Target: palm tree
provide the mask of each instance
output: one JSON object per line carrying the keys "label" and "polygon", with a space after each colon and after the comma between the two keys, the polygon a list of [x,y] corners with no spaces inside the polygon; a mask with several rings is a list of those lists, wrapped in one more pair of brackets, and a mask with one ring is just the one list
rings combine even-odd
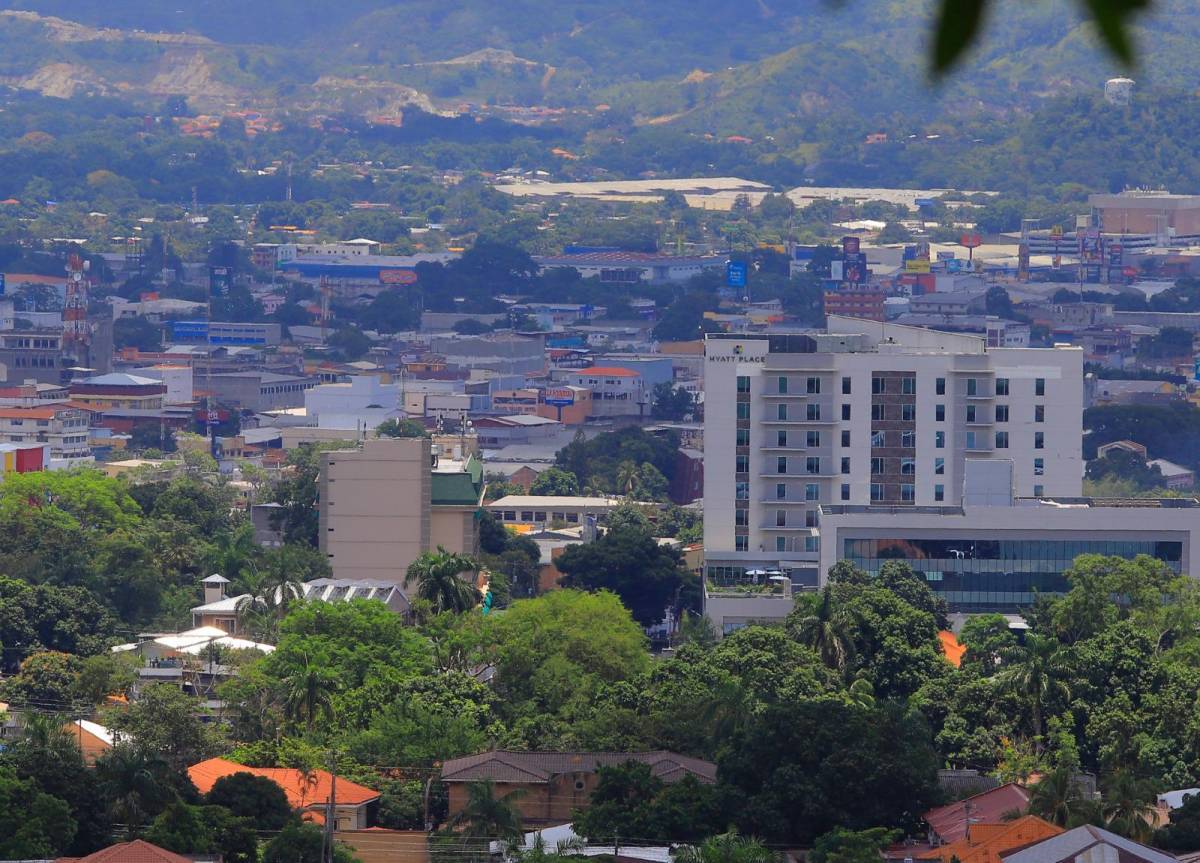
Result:
{"label": "palm tree", "polygon": [[1137,842],[1147,843],[1153,833],[1152,820],[1155,814],[1154,796],[1147,784],[1138,780],[1132,773],[1122,770],[1113,774],[1104,791],[1102,805],[1103,818],[1111,830]]}
{"label": "palm tree", "polygon": [[491,840],[506,842],[514,840],[523,835],[522,817],[515,804],[524,793],[518,790],[497,798],[494,783],[489,779],[467,784],[467,800],[462,809],[449,819],[447,826],[456,836],[472,857],[487,857]]}
{"label": "palm tree", "polygon": [[1080,793],[1072,771],[1069,767],[1058,767],[1045,774],[1031,790],[1028,812],[1061,827],[1067,827],[1082,811],[1084,800]]}
{"label": "palm tree", "polygon": [[632,495],[637,485],[639,476],[637,464],[631,460],[624,460],[617,466],[616,479],[618,488],[622,489],[625,495]]}
{"label": "palm tree", "polygon": [[232,530],[218,535],[205,558],[203,570],[220,573],[231,580],[240,581],[248,568],[252,568],[260,550],[254,539],[254,526],[248,522],[244,522]]}
{"label": "palm tree", "polygon": [[833,590],[827,585],[823,590],[808,614],[800,618],[795,625],[795,636],[799,641],[815,650],[825,665],[842,673],[852,661],[855,652],[850,620],[847,614],[835,604]]}
{"label": "palm tree", "polygon": [[1053,697],[1060,694],[1066,698],[1070,697],[1069,687],[1056,676],[1059,669],[1058,644],[1053,639],[1031,633],[1026,636],[1025,646],[1015,654],[1015,661],[1010,662],[1007,667],[996,675],[996,679],[1002,688],[1015,692],[1028,701],[1031,713],[1031,723],[1035,744],[1040,751],[1042,742],[1043,718],[1046,703]]}
{"label": "palm tree", "polygon": [[238,600],[237,609],[241,629],[262,641],[273,642],[278,632],[278,624],[287,614],[296,600],[304,598],[303,583],[298,575],[283,558],[273,558],[266,572],[259,570],[252,564],[241,572],[240,581],[246,593]]}
{"label": "palm tree", "polygon": [[97,775],[100,781],[101,798],[108,801],[109,814],[115,824],[125,825],[129,838],[135,838],[143,825],[176,795],[166,779],[167,764],[143,748],[128,744],[118,744],[96,762]]}
{"label": "palm tree", "polygon": [[438,545],[437,552],[425,552],[408,567],[404,582],[406,588],[412,581],[417,583],[417,598],[427,601],[434,613],[447,612],[462,612],[473,608],[479,601],[479,593],[474,584],[463,580],[460,575],[477,571],[479,567],[478,563],[469,557],[456,552],[450,552]]}
{"label": "palm tree", "polygon": [[776,863],[778,856],[755,838],[742,836],[731,832],[710,837],[700,846],[684,846],[679,848],[675,858],[676,863]]}
{"label": "palm tree", "polygon": [[337,687],[335,680],[327,669],[311,664],[306,655],[304,665],[285,678],[284,711],[288,719],[294,722],[304,721],[307,732],[311,732],[313,723],[319,715],[323,715],[327,721],[331,721],[334,714],[334,707],[332,697]]}
{"label": "palm tree", "polygon": [[67,730],[62,717],[44,714],[30,713],[25,716],[22,734],[17,746],[37,753],[39,759],[59,761],[74,760],[79,757],[78,745],[71,732]]}
{"label": "palm tree", "polygon": [[860,672],[858,676],[852,682],[848,688],[848,695],[853,702],[865,708],[871,708],[875,706],[876,701],[874,688],[870,681]]}

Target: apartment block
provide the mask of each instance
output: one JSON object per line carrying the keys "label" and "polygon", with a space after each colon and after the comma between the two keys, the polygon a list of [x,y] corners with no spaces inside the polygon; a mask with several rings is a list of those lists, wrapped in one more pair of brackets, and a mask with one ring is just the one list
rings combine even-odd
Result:
{"label": "apartment block", "polygon": [[49,402],[42,405],[27,407],[0,407],[0,440],[8,443],[24,445],[48,445],[50,463],[56,466],[79,464],[91,459],[91,451],[88,440],[90,415],[88,411],[79,408]]}
{"label": "apartment block", "polygon": [[895,507],[960,505],[966,459],[1011,460],[1015,496],[1078,496],[1081,492],[1082,352],[1073,346],[1042,349],[989,347],[986,338],[830,315],[826,332],[771,335],[710,334],[705,340],[705,536],[707,573],[716,584],[745,581],[747,574],[788,574],[797,585],[816,586],[820,541],[819,509],[830,504]]}
{"label": "apartment block", "polygon": [[464,460],[441,458],[428,438],[366,439],[358,449],[323,452],[319,480],[319,546],[328,558],[334,578],[402,583],[409,564],[423,553],[441,546],[449,551],[475,554],[478,542],[475,517],[483,493],[482,465],[471,456]]}

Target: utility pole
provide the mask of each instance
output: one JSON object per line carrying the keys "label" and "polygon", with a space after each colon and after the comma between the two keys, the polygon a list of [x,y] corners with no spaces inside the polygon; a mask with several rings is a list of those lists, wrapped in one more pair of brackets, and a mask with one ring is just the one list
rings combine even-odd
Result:
{"label": "utility pole", "polygon": [[323,845],[323,857],[324,863],[334,863],[334,835],[336,820],[336,770],[337,766],[336,753],[332,751],[329,754],[329,769],[331,776],[331,783],[330,794],[327,802],[325,824],[325,833]]}

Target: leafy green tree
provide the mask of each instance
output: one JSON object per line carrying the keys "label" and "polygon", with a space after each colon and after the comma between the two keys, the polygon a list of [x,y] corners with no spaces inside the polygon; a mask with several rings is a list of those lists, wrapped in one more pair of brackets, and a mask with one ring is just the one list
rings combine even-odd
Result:
{"label": "leafy green tree", "polygon": [[52,858],[66,851],[73,840],[77,827],[67,803],[60,799],[40,791],[33,781],[19,779],[10,768],[0,766],[0,855],[10,859],[37,859]]}
{"label": "leafy green tree", "polygon": [[185,804],[181,801],[173,801],[152,822],[145,835],[146,841],[165,849],[180,854],[195,854],[209,851],[213,842],[213,838],[198,807]]}
{"label": "leafy green tree", "polygon": [[530,494],[537,495],[566,496],[577,496],[580,492],[578,480],[573,474],[556,467],[551,467],[537,475],[530,486]]}
{"label": "leafy green tree", "polygon": [[653,501],[667,501],[668,480],[653,464],[646,462],[641,465],[637,471],[634,492],[634,497],[640,500]]}
{"label": "leafy green tree", "polygon": [[813,649],[829,668],[843,673],[854,657],[855,646],[851,628],[852,624],[845,611],[838,606],[832,587],[826,586],[815,598],[804,597],[788,618],[789,631],[799,642]]}
{"label": "leafy green tree", "polygon": [[[265,846],[262,857],[262,863],[325,863],[327,858],[323,855],[324,843],[324,833],[319,827],[310,823],[297,824],[293,823],[286,827]],[[357,859],[342,843],[336,843],[334,849],[334,863],[356,863]]]}
{"label": "leafy green tree", "polygon": [[817,838],[810,853],[813,863],[875,863],[880,857],[881,852],[898,839],[900,833],[882,828],[874,828],[858,831],[837,828]]}
{"label": "leafy green tree", "polygon": [[435,613],[447,611],[464,612],[478,605],[479,597],[477,587],[463,579],[463,574],[472,574],[478,570],[478,563],[471,558],[456,552],[449,552],[439,546],[436,552],[425,552],[409,565],[404,581],[405,586],[416,583],[416,597],[429,603]]}
{"label": "leafy green tree", "polygon": [[682,387],[675,387],[669,381],[656,384],[652,391],[652,406],[651,410],[653,418],[677,421],[681,421],[693,411],[695,404],[692,394]]}
{"label": "leafy green tree", "polygon": [[190,766],[218,754],[222,747],[222,739],[212,724],[200,720],[204,712],[199,709],[194,697],[185,693],[174,685],[163,683],[145,686],[139,696],[126,707],[114,708],[106,714],[106,721],[110,727],[134,740],[139,749],[164,762],[168,768],[180,773]]}
{"label": "leafy green tree", "polygon": [[280,786],[268,778],[247,772],[239,772],[219,778],[205,796],[206,803],[223,807],[235,815],[249,819],[258,829],[267,831],[280,829],[292,818],[292,810],[286,795]]}
{"label": "leafy green tree", "polygon": [[964,624],[958,638],[966,648],[963,658],[963,663],[985,677],[996,673],[1005,657],[1010,656],[1017,645],[1017,640],[1009,626],[1008,620],[1000,613],[972,615]]}
{"label": "leafy green tree", "polygon": [[646,533],[636,530],[610,529],[596,541],[568,547],[557,560],[556,566],[563,574],[562,585],[593,591],[609,590],[617,594],[642,626],[652,626],[663,619],[666,610],[684,584],[686,575],[682,565],[682,556],[676,549],[658,543]]}
{"label": "leafy green tree", "polygon": [[1137,491],[1144,491],[1165,488],[1165,482],[1161,469],[1156,465],[1149,464],[1145,459],[1138,455],[1124,450],[1112,450],[1105,457],[1089,460],[1086,469],[1086,478],[1094,482],[1102,482],[1108,480],[1131,483]]}
{"label": "leafy green tree", "polygon": [[131,318],[121,318],[113,322],[113,344],[116,349],[132,347],[144,352],[153,352],[161,350],[162,344],[162,332],[161,328],[145,318],[139,316]]}
{"label": "leafy green tree", "polygon": [[119,743],[96,761],[96,770],[102,799],[106,801],[109,814],[114,823],[125,825],[131,836],[139,835],[144,826],[178,798],[174,778],[168,765],[148,748],[128,743]]}
{"label": "leafy green tree", "polygon": [[1103,789],[1102,798],[1103,814],[1109,829],[1134,841],[1144,843],[1149,841],[1154,831],[1153,825],[1155,816],[1154,793],[1149,783],[1139,779],[1127,771],[1120,771],[1109,778]]}
{"label": "leafy green tree", "polygon": [[1048,771],[1030,790],[1029,813],[1064,828],[1076,826],[1086,811],[1087,800],[1082,795],[1075,774],[1070,768],[1063,767]]}
{"label": "leafy green tree", "polygon": [[592,793],[589,807],[578,814],[573,823],[574,830],[594,843],[610,842],[618,836],[636,837],[644,841],[699,841],[724,827],[724,813],[716,786],[701,784],[691,776],[669,786],[653,775],[648,765],[632,760],[622,765],[600,768],[596,786]]}
{"label": "leafy green tree", "polygon": [[1179,853],[1189,853],[1200,848],[1200,793],[1185,796],[1183,805],[1169,812],[1169,822],[1155,831],[1153,839],[1154,846],[1170,852]]}
{"label": "leafy green tree", "polygon": [[22,662],[18,674],[2,683],[4,696],[7,700],[43,709],[58,710],[69,708],[72,703],[79,660],[74,656],[59,652],[42,652],[33,654]]}
{"label": "leafy green tree", "polygon": [[1023,698],[1030,712],[1030,727],[1035,740],[1039,740],[1044,729],[1044,713],[1047,705],[1057,694],[1069,695],[1069,687],[1062,678],[1061,661],[1057,655],[1057,644],[1048,638],[1031,633],[1026,636],[1018,662],[1010,665],[997,675],[999,685],[1015,692]]}
{"label": "leafy green tree", "polygon": [[888,221],[880,231],[877,237],[877,242],[883,244],[893,244],[906,243],[912,241],[912,233],[906,228],[898,222]]}

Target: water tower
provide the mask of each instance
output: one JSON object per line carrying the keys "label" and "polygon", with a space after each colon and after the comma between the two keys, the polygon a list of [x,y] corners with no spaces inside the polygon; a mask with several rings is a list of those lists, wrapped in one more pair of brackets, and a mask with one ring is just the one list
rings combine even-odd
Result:
{"label": "water tower", "polygon": [[1128,78],[1114,78],[1106,81],[1104,91],[1105,100],[1110,104],[1120,106],[1127,106],[1131,104],[1135,81]]}

